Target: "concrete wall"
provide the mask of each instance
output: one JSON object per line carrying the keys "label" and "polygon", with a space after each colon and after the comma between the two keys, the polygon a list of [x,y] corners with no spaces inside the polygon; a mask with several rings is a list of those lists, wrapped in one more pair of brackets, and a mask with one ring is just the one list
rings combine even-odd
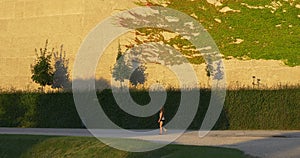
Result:
{"label": "concrete wall", "polygon": [[90,30],[96,26],[100,21],[116,12],[134,7],[133,3],[126,0],[120,0],[116,1],[112,0],[51,0],[0,0],[0,84],[3,89],[13,87],[17,89],[35,88],[38,86],[32,82],[30,78],[31,74],[30,65],[33,64],[36,57],[34,49],[44,47],[47,38],[49,41],[48,49],[55,48],[57,51],[62,43],[68,59],[70,60],[69,67],[72,68],[73,62],[81,43]]}
{"label": "concrete wall", "polygon": [[[33,64],[36,57],[34,49],[43,47],[47,38],[49,41],[49,49],[54,48],[58,51],[62,43],[67,56],[70,61],[69,65],[71,74],[74,60],[81,43],[90,31],[93,28],[102,20],[121,10],[125,10],[136,6],[131,1],[125,0],[51,0],[0,0],[0,87],[3,89],[17,88],[15,89],[35,89],[39,86],[30,80],[31,74],[30,65]],[[266,86],[271,86],[276,85],[280,82],[283,84],[299,84],[300,71],[299,66],[293,68],[285,66],[280,61],[272,61],[252,60],[248,61],[226,60],[225,64],[227,80],[227,84],[234,87],[237,83],[241,85],[251,86],[252,76],[256,76],[262,80],[262,84]],[[147,64],[148,81],[147,85],[151,85],[151,83],[159,82],[165,85],[174,86],[178,85],[175,75],[167,69],[155,64]],[[118,40],[116,40],[107,49],[97,68],[97,78],[103,78],[110,80],[111,76],[110,71],[114,63],[118,46]],[[195,65],[200,84],[204,86],[208,84],[204,69],[204,65]],[[121,44],[125,44],[129,35],[120,37]]]}

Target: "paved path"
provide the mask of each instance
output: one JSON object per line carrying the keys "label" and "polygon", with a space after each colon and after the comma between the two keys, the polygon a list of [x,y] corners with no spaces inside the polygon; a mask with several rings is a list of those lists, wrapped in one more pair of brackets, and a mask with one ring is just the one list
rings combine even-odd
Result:
{"label": "paved path", "polygon": [[[222,147],[235,148],[243,151],[247,154],[264,158],[300,158],[300,131],[211,131],[209,134],[202,138],[198,137],[198,131],[188,131],[185,133],[174,142],[174,144],[199,145],[202,146],[218,146]],[[51,129],[19,128],[0,128],[0,134],[22,134],[45,135],[72,136],[92,136],[88,130],[82,129]],[[140,135],[135,137],[135,138],[154,141],[161,141],[165,139],[171,138],[177,132],[169,130],[167,135],[161,136],[155,134],[151,135]],[[112,133],[118,134],[118,130],[103,130],[101,135],[110,137]]]}

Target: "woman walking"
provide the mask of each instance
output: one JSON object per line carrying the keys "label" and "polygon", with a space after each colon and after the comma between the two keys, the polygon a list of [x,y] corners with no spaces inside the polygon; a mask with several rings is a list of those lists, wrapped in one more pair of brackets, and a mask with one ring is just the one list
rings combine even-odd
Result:
{"label": "woman walking", "polygon": [[163,130],[166,134],[167,130],[167,129],[163,127],[163,122],[165,121],[164,112],[164,108],[163,107],[160,109],[158,123],[159,123],[160,131],[160,135],[164,134],[163,133]]}

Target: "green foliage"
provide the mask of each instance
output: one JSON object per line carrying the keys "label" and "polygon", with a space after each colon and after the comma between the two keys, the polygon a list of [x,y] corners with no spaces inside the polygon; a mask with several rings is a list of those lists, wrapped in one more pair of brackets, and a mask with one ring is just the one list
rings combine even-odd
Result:
{"label": "green foliage", "polygon": [[[52,88],[65,89],[70,87],[69,75],[68,70],[68,65],[69,61],[70,60],[66,59],[66,54],[63,50],[63,45],[61,45],[61,47],[60,52],[54,52],[54,48],[50,51],[48,51],[48,40],[46,40],[45,46],[44,48],[40,48],[40,50],[39,55],[36,48],[35,50],[37,58],[34,64],[32,65],[31,66],[31,70],[32,74],[31,79],[36,83],[40,84],[42,86],[42,90],[46,85],[51,85]],[[52,55],[54,55],[54,69],[53,69],[51,61]]]}
{"label": "green foliage", "polygon": [[37,123],[36,127],[47,128],[55,127],[58,128],[78,128],[82,127],[82,124],[79,116],[76,110],[76,108],[74,102],[72,93],[67,93],[61,92],[63,93],[49,93],[44,95],[40,95],[38,104],[36,106],[37,110],[36,115],[36,119]]}
{"label": "green foliage", "polygon": [[[300,30],[299,9],[294,6],[298,3],[282,0],[277,1],[263,0],[258,1],[248,0],[230,0],[222,1],[223,6],[215,6],[203,0],[195,0],[191,1],[179,0],[167,0],[161,1],[147,0],[147,2],[138,1],[137,4],[142,5],[159,5],[164,4],[168,7],[182,12],[191,15],[203,25],[210,34],[216,43],[221,53],[226,57],[232,56],[239,59],[271,59],[284,61],[286,65],[293,66],[300,65],[300,37],[299,39]],[[221,13],[220,10],[226,6],[234,10],[239,10],[239,12],[231,12]],[[239,44],[234,44],[237,38],[245,41]],[[176,39],[178,43],[186,45],[183,41]],[[259,6],[264,8],[260,9],[250,8],[253,7],[259,7]],[[221,20],[221,23],[217,22],[215,19]],[[157,33],[157,31],[153,31],[153,35]]]}
{"label": "green foliage", "polygon": [[[244,89],[238,90],[228,90],[227,93],[224,108],[214,129],[236,129],[240,130],[249,129],[265,129],[292,130],[300,129],[300,119],[299,115],[300,111],[300,87],[289,88],[273,90]],[[4,93],[0,94],[0,127],[24,127],[67,128],[82,128],[82,124],[75,107],[72,93],[50,93],[46,94],[40,93],[28,93],[15,92],[11,93]],[[120,127],[128,129],[149,129],[158,128],[157,119],[158,113],[148,117],[135,117],[123,111],[117,104],[111,90],[104,90],[97,94],[100,103],[107,116]],[[188,129],[199,129],[206,113],[210,100],[211,91],[208,89],[201,89],[199,107],[195,117]],[[167,90],[167,99],[165,105],[165,111],[166,123],[172,119],[178,110],[181,96],[181,92],[177,90]],[[146,90],[141,91],[137,90],[130,90],[133,100],[142,106],[148,104],[151,100],[149,94]]]}
{"label": "green foliage", "polygon": [[30,92],[15,92],[9,93],[0,94],[0,127],[41,127],[45,128],[49,127],[58,128],[75,128],[82,127],[80,119],[78,115],[73,101],[73,97],[71,93],[51,93],[45,94]]}
{"label": "green foliage", "polygon": [[300,119],[299,115],[300,111],[300,88],[289,88],[291,89],[267,90],[246,90],[228,91],[225,103],[226,115],[227,113],[230,124],[230,129],[270,129],[293,130],[300,129],[300,124],[299,126]]}
{"label": "green foliage", "polygon": [[[202,56],[194,56],[192,55],[199,54],[201,53],[195,49],[197,48],[188,40],[179,35],[174,35],[174,33],[172,38],[166,39],[164,36],[165,33],[172,33],[169,31],[157,28],[142,28],[140,29],[136,29],[136,37],[134,41],[133,42],[138,45],[141,44],[152,42],[161,42],[174,48],[179,52],[180,52],[187,57],[188,57],[187,60],[191,63],[196,64],[200,64],[205,62]],[[126,46],[130,48],[134,46],[131,44]],[[165,59],[163,60],[167,60],[169,59]]]}
{"label": "green foliage", "polygon": [[[93,137],[65,137],[43,136],[19,135],[0,135],[0,157],[21,157],[25,158],[40,157],[50,157],[54,158],[67,157],[85,157],[90,158],[94,157],[109,158],[147,158],[158,157],[156,158],[165,157],[197,157],[214,158],[219,157],[242,158],[250,158],[249,156],[245,156],[243,152],[235,149],[222,148],[216,147],[188,146],[182,145],[177,145],[171,144],[157,150],[146,152],[142,152],[136,153],[123,151],[115,149],[104,144],[97,139]],[[121,142],[126,142],[130,141],[141,142],[141,140],[125,140]]]}
{"label": "green foliage", "polygon": [[47,51],[48,40],[46,40],[45,46],[44,48],[40,48],[40,54],[37,53],[37,49],[35,49],[37,57],[36,63],[33,65],[31,65],[31,70],[32,74],[31,78],[34,82],[39,84],[43,87],[47,85],[51,85],[53,82],[53,69],[51,65],[51,59],[52,53]]}
{"label": "green foliage", "polygon": [[0,97],[0,126],[3,127],[15,127],[20,126],[21,121],[25,113],[25,107],[23,107],[20,103],[20,93],[13,93],[11,94],[1,94]]}
{"label": "green foliage", "polygon": [[37,125],[37,107],[38,101],[40,94],[38,93],[22,93],[24,94],[20,94],[20,104],[24,109],[25,112],[24,113],[20,122],[20,127],[36,127]]}

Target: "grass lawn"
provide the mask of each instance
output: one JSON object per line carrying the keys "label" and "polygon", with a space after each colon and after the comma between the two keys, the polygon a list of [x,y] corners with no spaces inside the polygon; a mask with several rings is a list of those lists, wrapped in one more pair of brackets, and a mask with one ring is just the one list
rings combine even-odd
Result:
{"label": "grass lawn", "polygon": [[194,157],[217,158],[221,157],[240,158],[251,158],[248,156],[244,155],[244,153],[238,150],[232,149],[212,147],[193,146],[175,145],[169,145],[163,148],[156,150],[148,152],[138,153],[132,153],[118,150],[110,147],[102,143],[95,138],[91,137],[62,137],[44,136],[22,135],[0,135],[0,157],[4,158],[25,157],[23,158],[42,157],[49,157],[53,158],[64,157],[90,157],[113,158],[156,158],[163,157],[167,158],[172,157],[178,158],[185,157]]}

